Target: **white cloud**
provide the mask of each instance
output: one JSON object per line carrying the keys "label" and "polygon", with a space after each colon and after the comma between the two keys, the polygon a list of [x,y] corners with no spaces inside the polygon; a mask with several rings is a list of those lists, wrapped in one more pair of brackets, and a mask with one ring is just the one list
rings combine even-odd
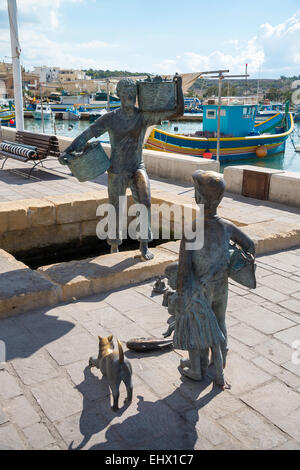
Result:
{"label": "white cloud", "polygon": [[103,41],[93,40],[85,43],[78,43],[76,47],[84,50],[85,49],[92,49],[111,48],[116,48],[120,46],[117,44],[111,44]]}
{"label": "white cloud", "polygon": [[233,73],[244,73],[245,69],[245,64],[248,63],[249,70],[254,71],[258,71],[259,67],[264,61],[264,50],[258,46],[253,40],[250,40],[245,48],[237,48],[236,54],[227,54],[220,51],[215,51],[208,55],[203,55],[192,52],[187,52],[178,56],[174,59],[167,59],[156,65],[156,69],[161,72],[193,72],[197,72],[209,70],[224,69],[228,69]]}
{"label": "white cloud", "polygon": [[224,68],[229,68],[230,73],[240,74],[245,72],[245,64],[248,63],[248,71],[252,76],[256,74],[260,71],[263,76],[274,76],[300,74],[300,54],[299,50],[300,40],[300,9],[293,16],[282,23],[274,26],[269,24],[260,25],[257,35],[245,42],[243,42],[233,39],[226,41],[226,45],[231,45],[233,50],[232,54],[227,54],[220,50],[215,51],[207,55],[191,52],[186,52],[174,58],[169,58],[162,61],[154,66],[158,72],[164,73],[185,72],[194,72]]}
{"label": "white cloud", "polygon": [[[56,30],[60,24],[59,13],[60,9],[63,4],[80,3],[84,2],[86,0],[17,0],[17,4],[18,16],[29,26],[34,24],[34,28],[41,31],[50,30]],[[0,0],[0,10],[5,11],[7,10],[7,0]]]}
{"label": "white cloud", "polygon": [[[71,68],[108,68],[117,65],[111,61],[100,60],[101,55],[96,53],[99,50],[117,48],[119,44],[112,44],[106,41],[94,40],[87,42],[76,43],[75,36],[68,42],[64,42],[57,40],[53,34],[58,29],[62,29],[60,22],[60,9],[62,4],[87,2],[87,0],[18,0],[19,20],[19,38],[21,46],[21,61],[26,69],[31,69],[35,66],[43,65],[64,67]],[[10,44],[10,36],[8,27],[4,29],[0,29],[0,58],[10,57],[11,53]],[[7,10],[6,0],[0,0],[0,10]]]}

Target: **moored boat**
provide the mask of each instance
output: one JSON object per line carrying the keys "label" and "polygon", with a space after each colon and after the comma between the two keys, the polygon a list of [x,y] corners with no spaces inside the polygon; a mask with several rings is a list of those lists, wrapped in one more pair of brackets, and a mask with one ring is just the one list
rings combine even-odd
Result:
{"label": "moored boat", "polygon": [[0,109],[0,115],[1,125],[4,126],[15,127],[15,111],[11,109],[7,108],[2,108],[4,109]]}
{"label": "moored boat", "polygon": [[300,122],[300,111],[299,111],[295,113],[294,116],[294,121],[296,122]]}
{"label": "moored boat", "polygon": [[[280,113],[259,124],[255,125],[256,105],[222,105],[220,116],[220,162],[255,158],[263,154],[272,155],[284,151],[286,141],[294,127],[294,121],[291,113]],[[157,128],[153,129],[145,145],[147,149],[169,152],[216,159],[217,149],[217,105],[204,105],[203,110],[203,131],[199,131],[192,135],[173,134]],[[260,152],[262,145],[264,152]]]}
{"label": "moored boat", "polygon": [[75,108],[71,108],[62,113],[62,119],[65,120],[78,120],[80,119],[80,115],[79,111]]}
{"label": "moored boat", "polygon": [[52,112],[50,105],[45,103],[41,105],[40,103],[36,105],[36,109],[33,111],[32,112],[34,118],[37,119],[42,119],[47,120],[51,119],[52,115],[53,115]]}

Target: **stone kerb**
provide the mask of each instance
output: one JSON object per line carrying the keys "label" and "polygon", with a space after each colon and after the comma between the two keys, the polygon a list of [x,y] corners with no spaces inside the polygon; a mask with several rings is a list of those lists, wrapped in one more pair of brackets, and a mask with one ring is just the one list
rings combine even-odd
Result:
{"label": "stone kerb", "polygon": [[286,171],[281,173],[272,175],[270,185],[269,200],[280,203],[296,207],[300,207],[300,174]]}
{"label": "stone kerb", "polygon": [[1,249],[0,250],[0,318],[1,318],[44,306],[57,304],[61,298],[61,288],[50,280],[46,278],[39,273],[30,269],[24,264],[16,260],[13,256]]}
{"label": "stone kerb", "polygon": [[38,269],[38,273],[42,274],[47,279],[60,287],[63,301],[108,291],[119,287],[146,280],[163,274],[166,266],[171,263],[178,260],[179,241],[172,246],[165,245],[160,245],[160,247],[150,249],[155,254],[154,259],[146,262],[142,262],[136,258],[140,251],[122,252],[76,261],[58,263],[54,265],[44,266]]}

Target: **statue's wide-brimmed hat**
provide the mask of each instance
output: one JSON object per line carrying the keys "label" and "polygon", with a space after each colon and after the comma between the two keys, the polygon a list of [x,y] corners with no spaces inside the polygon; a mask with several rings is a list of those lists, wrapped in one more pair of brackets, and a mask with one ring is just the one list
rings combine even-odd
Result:
{"label": "statue's wide-brimmed hat", "polygon": [[200,193],[204,200],[206,202],[210,205],[212,204],[217,206],[221,200],[224,194],[225,188],[225,184],[223,178],[219,173],[212,171],[197,170],[192,176],[193,178],[195,189]]}

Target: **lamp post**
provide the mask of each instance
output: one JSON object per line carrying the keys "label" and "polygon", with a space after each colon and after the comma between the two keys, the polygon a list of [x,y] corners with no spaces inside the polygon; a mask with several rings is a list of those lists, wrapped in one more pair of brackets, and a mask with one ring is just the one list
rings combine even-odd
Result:
{"label": "lamp post", "polygon": [[22,75],[20,61],[20,56],[21,50],[18,37],[17,10],[16,0],[7,0],[8,12],[10,28],[11,48],[12,60],[13,72],[14,94],[15,107],[16,129],[22,131],[24,130],[23,98],[22,91]]}

